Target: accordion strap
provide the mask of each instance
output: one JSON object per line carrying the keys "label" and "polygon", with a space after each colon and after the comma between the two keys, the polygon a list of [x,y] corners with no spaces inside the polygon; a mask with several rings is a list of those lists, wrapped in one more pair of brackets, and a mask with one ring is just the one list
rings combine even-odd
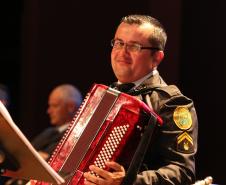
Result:
{"label": "accordion strap", "polygon": [[126,175],[122,183],[122,185],[132,185],[135,180],[136,176],[137,175],[142,162],[144,158],[144,156],[151,141],[152,136],[155,128],[157,124],[157,120],[155,116],[151,116],[151,117],[148,123],[147,128],[144,133],[133,157],[129,167],[126,173]]}

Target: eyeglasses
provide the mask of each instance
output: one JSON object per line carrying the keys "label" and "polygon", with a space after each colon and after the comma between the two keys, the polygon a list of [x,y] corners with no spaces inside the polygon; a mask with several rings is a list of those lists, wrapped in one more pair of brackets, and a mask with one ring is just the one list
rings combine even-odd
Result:
{"label": "eyeglasses", "polygon": [[155,47],[145,47],[137,43],[126,43],[121,40],[116,39],[112,39],[111,41],[111,45],[113,48],[114,49],[120,50],[121,49],[125,46],[128,51],[133,52],[139,52],[144,49],[155,50],[160,50],[159,48]]}

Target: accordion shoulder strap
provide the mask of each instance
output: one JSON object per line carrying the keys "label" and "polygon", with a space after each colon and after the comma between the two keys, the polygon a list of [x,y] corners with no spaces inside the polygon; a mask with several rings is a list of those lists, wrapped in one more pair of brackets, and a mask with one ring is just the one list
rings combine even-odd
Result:
{"label": "accordion shoulder strap", "polygon": [[140,142],[133,157],[129,167],[126,173],[126,175],[122,183],[122,185],[132,185],[135,180],[136,176],[137,175],[142,162],[144,158],[144,156],[151,141],[154,130],[157,124],[157,120],[155,116],[151,116],[151,117],[147,126],[147,128],[144,133]]}

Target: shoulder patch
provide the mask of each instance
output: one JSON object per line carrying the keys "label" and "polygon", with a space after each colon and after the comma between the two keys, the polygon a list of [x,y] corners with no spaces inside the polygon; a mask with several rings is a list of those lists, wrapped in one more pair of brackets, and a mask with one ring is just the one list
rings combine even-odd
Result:
{"label": "shoulder patch", "polygon": [[189,129],[192,125],[192,120],[191,115],[188,109],[188,108],[182,106],[178,106],[174,111],[173,115],[173,119],[178,128],[182,129],[180,130],[185,130]]}

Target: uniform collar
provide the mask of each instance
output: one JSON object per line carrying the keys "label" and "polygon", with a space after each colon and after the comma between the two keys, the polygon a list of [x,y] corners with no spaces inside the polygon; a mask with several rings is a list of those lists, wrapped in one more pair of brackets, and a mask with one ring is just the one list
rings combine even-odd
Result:
{"label": "uniform collar", "polygon": [[[133,89],[137,88],[137,87],[143,83],[146,79],[150,78],[150,77],[155,75],[159,73],[158,72],[157,69],[155,69],[143,77],[136,81],[132,82],[132,83],[136,84],[135,85]],[[121,84],[123,83],[119,81],[116,83]]]}
{"label": "uniform collar", "polygon": [[135,85],[134,89],[135,88],[136,88],[143,83],[146,79],[150,78],[150,77],[155,75],[158,74],[158,71],[155,69],[140,79],[132,83],[136,84]]}

